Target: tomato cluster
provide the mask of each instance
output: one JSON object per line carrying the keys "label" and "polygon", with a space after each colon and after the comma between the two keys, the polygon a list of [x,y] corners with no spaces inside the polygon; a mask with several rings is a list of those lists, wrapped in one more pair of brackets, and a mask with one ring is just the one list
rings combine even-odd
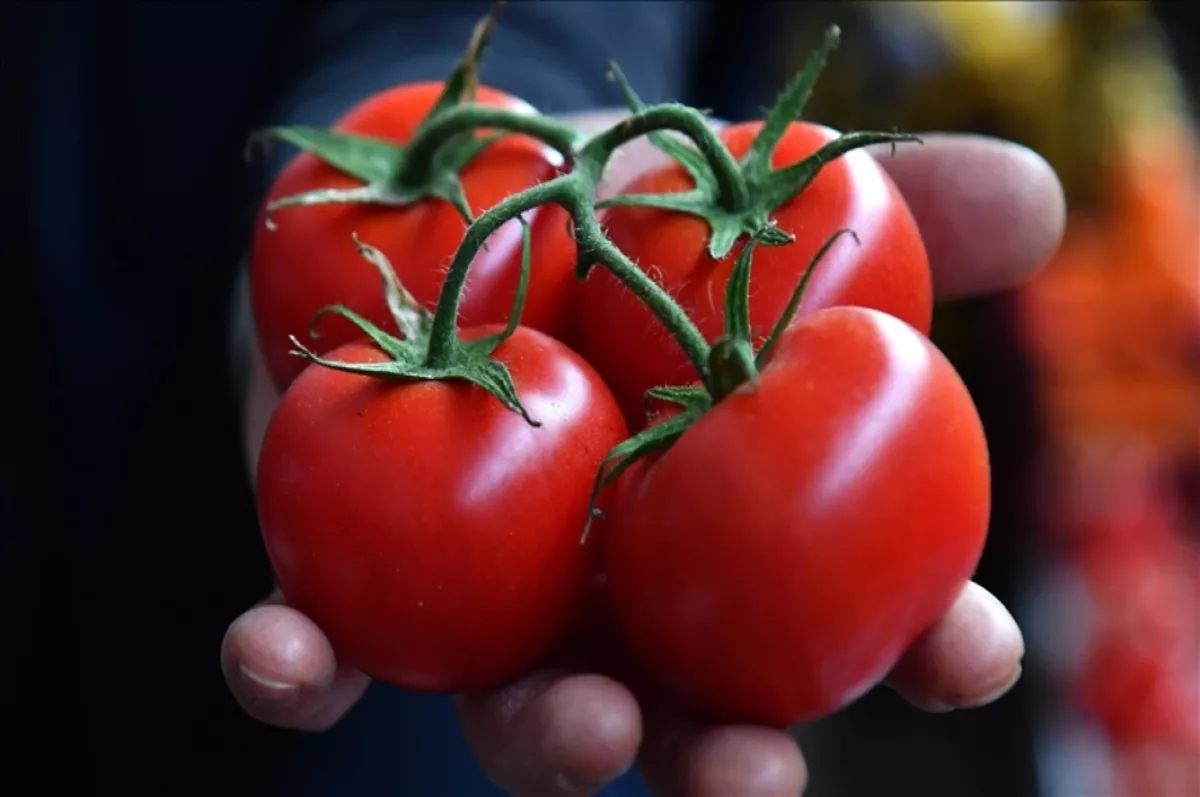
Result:
{"label": "tomato cluster", "polygon": [[[345,663],[405,688],[451,692],[497,687],[556,654],[600,616],[615,618],[617,636],[648,680],[694,709],[721,719],[786,725],[835,711],[881,680],[907,647],[944,613],[974,569],[987,533],[990,491],[986,441],[971,398],[953,368],[927,338],[931,309],[930,275],[921,238],[902,198],[880,165],[862,150],[826,157],[848,137],[794,119],[795,107],[704,139],[697,111],[679,106],[644,108],[631,93],[631,117],[608,133],[556,155],[534,128],[550,126],[523,103],[456,73],[445,85],[392,88],[354,108],[326,138],[295,130],[283,137],[306,148],[280,175],[268,199],[253,248],[252,285],[260,345],[283,397],[266,433],[257,473],[257,498],[264,542],[284,596],[323,628]],[[618,139],[677,128],[705,140],[711,169],[673,147],[678,162],[643,174],[621,198],[600,209],[583,191]],[[418,162],[435,127],[453,132],[432,159]],[[734,200],[704,191],[734,186]]]}

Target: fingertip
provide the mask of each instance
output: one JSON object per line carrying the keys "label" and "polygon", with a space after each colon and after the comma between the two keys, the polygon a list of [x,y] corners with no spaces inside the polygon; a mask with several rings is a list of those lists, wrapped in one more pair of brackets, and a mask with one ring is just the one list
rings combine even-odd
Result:
{"label": "fingertip", "polygon": [[544,722],[542,746],[549,759],[562,762],[557,780],[571,791],[584,792],[597,789],[620,776],[632,766],[641,742],[642,732],[640,713],[632,695],[621,685],[603,676],[583,674],[563,679],[551,686],[544,695]]}
{"label": "fingertip", "polygon": [[643,753],[642,766],[653,786],[663,794],[685,794],[691,797],[725,797],[734,794],[750,797],[795,797],[803,793],[808,779],[806,762],[794,737],[784,731],[752,726],[693,727],[685,730],[668,726],[655,726]]}
{"label": "fingertip", "polygon": [[266,605],[251,609],[236,619],[227,630],[223,647],[232,661],[243,671],[249,673],[252,681],[273,684],[275,688],[328,685],[337,669],[334,653],[326,637],[307,617],[290,607],[279,605]]}
{"label": "fingertip", "polygon": [[876,153],[909,205],[926,244],[938,298],[946,299],[1008,288],[1021,282],[1046,264],[1060,245],[1066,224],[1066,200],[1062,183],[1048,161],[1033,150],[1009,141],[980,135],[939,133],[923,136],[923,146],[898,147],[895,155]]}
{"label": "fingertip", "polygon": [[945,617],[911,648],[889,678],[889,685],[916,706],[931,711],[946,711],[987,705],[1002,697],[1018,682],[1022,672],[1021,664],[1025,651],[1023,636],[1015,620],[1000,601],[983,588],[972,582],[967,585]]}
{"label": "fingertip", "polygon": [[244,710],[253,717],[269,724],[305,730],[321,730],[336,722],[362,694],[367,684],[367,677],[348,669],[339,669],[334,652],[327,638],[307,617],[292,608],[281,605],[261,605],[246,612],[229,625],[222,644],[222,668],[230,691]]}
{"label": "fingertip", "polygon": [[624,686],[606,677],[589,674],[540,673],[496,692],[459,697],[458,704],[464,733],[481,766],[498,785],[513,794],[577,795],[595,793],[631,767],[641,741],[641,716],[635,699]]}

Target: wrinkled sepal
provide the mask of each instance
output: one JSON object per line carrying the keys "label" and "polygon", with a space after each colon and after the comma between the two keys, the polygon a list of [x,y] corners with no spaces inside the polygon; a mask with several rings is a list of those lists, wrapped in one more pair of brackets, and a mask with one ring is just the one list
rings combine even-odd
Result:
{"label": "wrinkled sepal", "polygon": [[523,228],[523,241],[520,278],[512,312],[505,328],[497,334],[469,341],[453,338],[448,347],[447,356],[437,364],[431,362],[429,346],[433,331],[434,316],[414,298],[401,283],[388,259],[381,251],[361,242],[355,234],[353,241],[359,252],[379,273],[388,309],[403,339],[390,334],[368,319],[342,305],[331,305],[318,312],[310,325],[309,336],[319,338],[314,328],[317,321],[327,315],[338,315],[353,324],[391,360],[379,363],[347,363],[321,356],[292,336],[293,355],[329,369],[398,381],[427,381],[456,380],[468,382],[488,391],[507,408],[517,413],[533,427],[541,426],[529,414],[521,402],[511,375],[504,364],[491,358],[494,351],[516,331],[523,309],[529,281],[531,244],[528,224],[518,216]]}
{"label": "wrinkled sepal", "polygon": [[501,12],[505,4],[505,0],[495,0],[487,14],[477,22],[462,56],[444,83],[442,92],[431,111],[430,117],[461,103],[474,101],[478,85],[478,69],[480,62],[497,24]]}

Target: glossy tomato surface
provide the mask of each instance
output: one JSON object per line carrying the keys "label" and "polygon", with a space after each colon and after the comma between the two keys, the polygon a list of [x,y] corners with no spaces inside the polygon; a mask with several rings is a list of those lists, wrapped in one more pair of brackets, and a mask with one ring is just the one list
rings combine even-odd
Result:
{"label": "glossy tomato surface", "polygon": [[[595,372],[578,355],[543,334],[522,327],[494,355],[508,365],[526,409],[542,426],[536,429],[485,391],[462,382],[389,382],[314,366],[303,372],[286,393],[269,426],[258,465],[257,496],[261,528],[270,559],[287,602],[313,619],[328,635],[340,659],[383,681],[416,690],[452,692],[492,688],[528,670],[557,646],[585,611],[597,567],[599,539],[580,545],[593,479],[604,455],[627,434],[618,406]],[[378,362],[384,358],[376,347],[354,341],[329,355],[347,362]]]}
{"label": "glossy tomato surface", "polygon": [[[333,302],[347,305],[385,329],[395,332],[375,270],[357,253],[352,234],[385,253],[403,284],[421,303],[433,308],[447,269],[464,235],[466,223],[447,202],[433,198],[405,207],[344,203],[281,208],[270,214],[273,230],[261,216],[256,226],[251,257],[251,287],[256,329],[269,371],[278,388],[286,387],[306,363],[290,355],[289,335],[295,335],[320,354],[358,337],[358,329],[342,320],[324,317],[317,326],[320,338],[309,340],[306,333],[315,313]],[[573,272],[575,255],[565,213],[558,206],[545,206],[525,216],[531,224],[533,269],[522,323],[561,339],[571,339],[577,287]],[[537,141],[510,135],[481,152],[460,174],[469,205],[476,216],[506,198],[556,175],[561,159]],[[472,265],[459,317],[464,327],[507,321],[519,277],[522,234],[515,220],[498,230]],[[403,143],[408,141],[435,103],[443,86],[438,82],[400,86],[373,96],[348,112],[335,127],[340,130]],[[359,187],[363,184],[312,155],[302,152],[282,170],[264,203],[318,189]],[[479,87],[477,102],[532,113],[530,106],[494,89]]]}
{"label": "glossy tomato surface", "polygon": [[953,368],[923,335],[899,320],[878,311],[847,307],[823,310],[801,319],[783,338],[756,391],[746,385],[713,408],[663,454],[635,463],[619,480],[607,537],[608,583],[620,627],[642,665],[671,695],[719,721],[785,726],[826,715],[850,703],[883,678],[913,641],[945,613],[976,567],[986,537],[990,504],[989,462],[985,438],[974,404]]}
{"label": "glossy tomato surface", "polygon": [[[792,245],[756,249],[749,300],[753,334],[764,337],[778,320],[816,251],[840,228],[855,231],[861,244],[844,235],[828,252],[809,283],[798,317],[823,307],[857,305],[885,311],[928,333],[932,310],[931,278],[924,245],[909,209],[885,170],[866,151],[854,151],[828,164],[803,192],[772,214],[780,228],[796,236]],[[581,290],[581,347],[615,392],[632,427],[644,426],[642,402],[645,391],[655,386],[687,384],[696,378],[685,356],[657,319],[601,266],[593,269]],[[723,332],[724,289],[742,245],[718,262],[707,256],[709,229],[705,221],[689,215],[649,208],[622,207],[606,210],[602,220],[612,241],[680,302],[711,342]],[[791,124],[772,159],[777,168],[797,163],[837,136],[834,130],[805,123]],[[690,190],[695,184],[680,166],[672,165],[642,175],[624,190],[628,193],[672,193]],[[761,123],[747,123],[723,129],[720,136],[739,159],[751,145]]]}

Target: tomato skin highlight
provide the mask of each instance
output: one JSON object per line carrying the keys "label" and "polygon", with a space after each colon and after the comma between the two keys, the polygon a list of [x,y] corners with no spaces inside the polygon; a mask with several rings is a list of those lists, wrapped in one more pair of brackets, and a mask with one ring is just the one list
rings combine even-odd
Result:
{"label": "tomato skin highlight", "polygon": [[718,404],[663,453],[638,461],[618,481],[607,538],[608,583],[620,628],[641,665],[676,699],[717,721],[786,726],[834,713],[880,681],[917,637],[943,616],[976,568],[986,536],[990,506],[990,471],[983,429],[969,394],[952,367],[924,336],[901,321],[877,311],[847,307],[822,310],[799,320],[783,337],[755,392],[747,384]]}
{"label": "tomato skin highlight", "polygon": [[[932,316],[932,283],[925,247],[906,203],[881,165],[865,151],[853,151],[827,164],[807,188],[772,214],[781,229],[795,235],[795,242],[781,247],[761,246],[755,251],[750,296],[751,329],[756,340],[764,339],[782,313],[816,251],[841,228],[850,228],[859,237],[858,245],[849,235],[836,242],[814,272],[797,317],[831,306],[853,305],[882,310],[928,334]],[[697,378],[681,349],[658,320],[605,269],[595,267],[580,289],[581,349],[613,389],[634,429],[644,427],[643,395],[654,386],[689,384]],[[680,303],[711,343],[723,333],[725,286],[745,242],[739,244],[723,259],[715,262],[707,255],[708,224],[697,217],[653,208],[617,207],[605,210],[601,218],[610,239]],[[776,169],[799,162],[838,135],[834,130],[806,123],[792,123],[775,152],[773,162]],[[623,193],[664,193],[690,191],[695,184],[680,166],[673,164],[641,175]],[[762,124],[754,122],[727,127],[719,135],[737,158],[745,154]]]}
{"label": "tomato skin highlight", "polygon": [[[262,535],[286,601],[313,619],[329,637],[340,660],[392,685],[423,691],[458,692],[494,688],[522,674],[552,652],[591,608],[601,539],[580,545],[593,481],[602,458],[628,434],[615,400],[589,365],[563,345],[536,331],[521,328],[493,354],[508,366],[525,407],[542,426],[536,429],[485,391],[462,382],[393,382],[312,366],[293,383],[269,424],[258,467],[257,497]],[[382,362],[386,357],[374,346],[359,340],[337,349],[330,358],[347,362]],[[498,331],[484,328],[469,331],[473,335]]]}
{"label": "tomato skin highlight", "polygon": [[[281,198],[320,189],[357,187],[363,184],[309,153],[301,153],[281,171],[265,200],[254,233],[251,256],[251,292],[257,334],[271,378],[282,390],[305,368],[305,362],[289,355],[289,335],[295,335],[320,355],[359,337],[357,328],[331,318],[317,324],[319,339],[306,336],[311,320],[322,307],[337,303],[346,305],[388,331],[395,332],[375,270],[364,264],[351,239],[354,234],[389,257],[403,285],[426,307],[433,309],[448,266],[465,234],[466,223],[448,202],[429,198],[405,207],[344,203],[282,208],[270,214],[275,230],[266,225],[265,205]],[[526,214],[532,237],[532,271],[522,323],[569,343],[573,341],[577,282],[574,276],[575,250],[564,210],[549,204]],[[485,149],[459,173],[470,208],[476,216],[512,195],[558,175],[560,157],[532,138],[509,136]],[[520,272],[521,228],[515,219],[496,232],[473,262],[460,310],[463,328],[507,321]],[[376,94],[349,111],[333,129],[407,143],[439,97],[441,82],[404,85]],[[500,91],[480,86],[477,102],[532,113],[530,106]]]}

